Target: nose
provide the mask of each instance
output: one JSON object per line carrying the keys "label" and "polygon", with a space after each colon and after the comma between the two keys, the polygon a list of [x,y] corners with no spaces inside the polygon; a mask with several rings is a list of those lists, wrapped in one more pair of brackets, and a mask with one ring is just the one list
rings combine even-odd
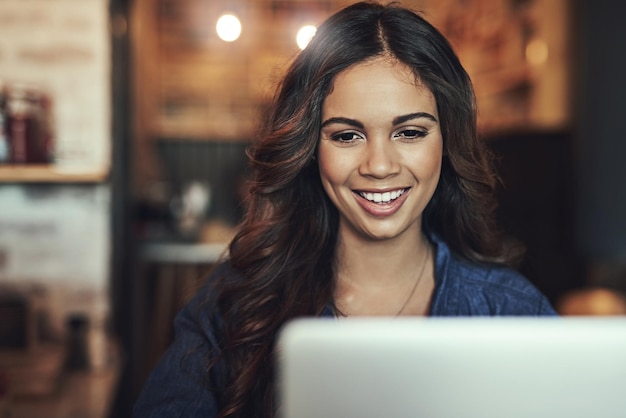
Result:
{"label": "nose", "polygon": [[359,168],[360,175],[377,178],[385,178],[397,174],[400,170],[399,156],[392,141],[386,137],[370,137],[366,143],[362,161]]}

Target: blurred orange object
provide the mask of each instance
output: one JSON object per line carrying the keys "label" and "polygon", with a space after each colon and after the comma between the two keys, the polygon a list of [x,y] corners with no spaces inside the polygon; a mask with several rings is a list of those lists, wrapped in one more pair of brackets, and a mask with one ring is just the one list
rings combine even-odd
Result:
{"label": "blurred orange object", "polygon": [[620,315],[626,315],[626,295],[617,291],[605,288],[587,288],[573,291],[568,293],[561,298],[556,307],[559,313],[566,316],[571,315],[613,316]]}

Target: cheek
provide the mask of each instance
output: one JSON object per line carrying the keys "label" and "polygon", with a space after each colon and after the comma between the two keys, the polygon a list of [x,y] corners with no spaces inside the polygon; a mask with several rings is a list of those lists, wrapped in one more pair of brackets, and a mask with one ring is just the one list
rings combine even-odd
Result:
{"label": "cheek", "polygon": [[441,171],[443,154],[441,146],[434,146],[416,155],[414,155],[410,164],[415,174],[424,180],[429,179],[438,179]]}
{"label": "cheek", "polygon": [[426,159],[423,163],[423,169],[424,175],[435,178],[438,178],[440,175],[442,163],[442,157],[440,153],[439,155],[435,155],[430,158]]}
{"label": "cheek", "polygon": [[320,176],[325,187],[331,184],[343,182],[346,172],[345,167],[347,167],[347,160],[341,156],[341,153],[335,152],[336,150],[329,149],[328,147],[320,146],[318,154],[318,163]]}
{"label": "cheek", "polygon": [[430,160],[430,171],[429,169],[431,180],[431,186],[430,191],[431,199],[437,187],[441,177],[441,173],[443,161],[443,154],[441,150],[437,155]]}

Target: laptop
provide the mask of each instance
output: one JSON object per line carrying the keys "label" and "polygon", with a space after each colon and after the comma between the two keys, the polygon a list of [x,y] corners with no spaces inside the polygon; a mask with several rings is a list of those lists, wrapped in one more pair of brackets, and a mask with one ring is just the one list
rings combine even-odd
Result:
{"label": "laptop", "polygon": [[277,349],[277,387],[280,418],[619,418],[626,418],[626,317],[502,318],[394,318],[300,319],[288,323],[279,334]]}

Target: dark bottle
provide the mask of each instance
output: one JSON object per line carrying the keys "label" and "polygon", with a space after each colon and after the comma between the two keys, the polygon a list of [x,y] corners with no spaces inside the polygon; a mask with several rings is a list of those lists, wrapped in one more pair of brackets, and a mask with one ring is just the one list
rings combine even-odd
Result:
{"label": "dark bottle", "polygon": [[48,120],[47,115],[49,111],[49,101],[43,92],[35,89],[31,89],[26,91],[26,98],[28,105],[28,122],[29,124],[26,139],[26,162],[39,164],[48,163],[50,160],[49,156],[50,140],[48,137]]}
{"label": "dark bottle", "polygon": [[66,370],[87,370],[90,364],[89,357],[88,341],[89,325],[89,320],[87,316],[82,314],[71,314],[67,319],[66,324],[67,334],[65,366]]}
{"label": "dark bottle", "polygon": [[0,79],[0,164],[5,164],[9,162],[10,156],[9,139],[7,133],[7,126],[8,122],[7,111],[6,89],[4,83]]}
{"label": "dark bottle", "polygon": [[7,104],[8,115],[7,124],[7,129],[9,148],[9,161],[14,164],[23,164],[28,163],[43,164],[51,162],[52,134],[51,110],[52,103],[48,96],[39,89],[20,84],[14,84],[8,89]]}
{"label": "dark bottle", "polygon": [[12,85],[8,90],[8,98],[7,102],[8,116],[7,130],[8,132],[10,152],[10,162],[14,164],[23,164],[27,162],[27,149],[28,137],[33,135],[34,121],[30,113],[29,103],[27,99],[27,92],[25,87],[21,85]]}

